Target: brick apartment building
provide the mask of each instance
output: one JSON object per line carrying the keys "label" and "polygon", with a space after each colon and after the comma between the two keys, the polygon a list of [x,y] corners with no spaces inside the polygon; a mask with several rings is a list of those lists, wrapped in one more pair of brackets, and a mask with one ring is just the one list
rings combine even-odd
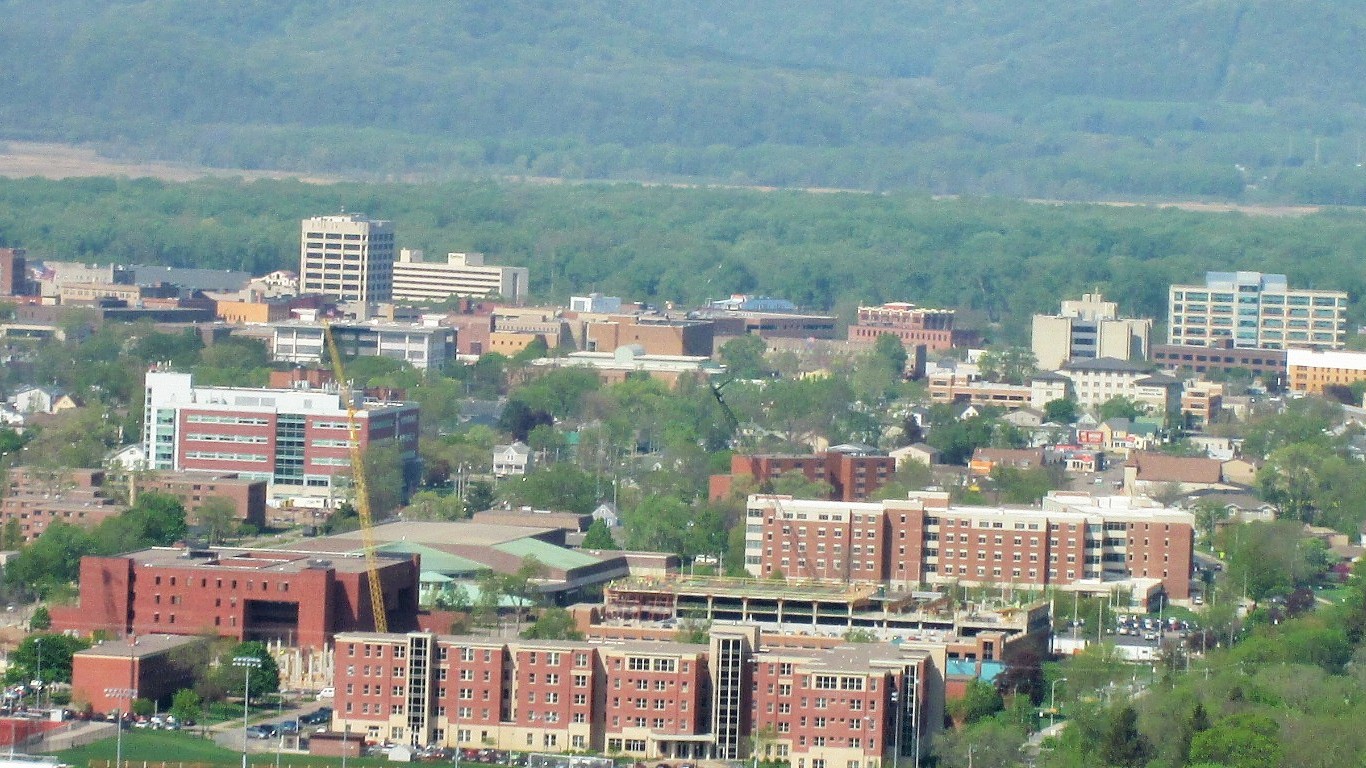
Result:
{"label": "brick apartment building", "polygon": [[758,627],[714,627],[707,645],[664,641],[535,641],[424,634],[349,633],[336,637],[334,728],[366,733],[368,738],[405,743],[543,751],[598,751],[640,758],[739,759],[754,756],[788,761],[796,768],[878,768],[891,758],[896,744],[907,756],[933,732],[934,718],[920,716],[930,658],[927,651],[879,643],[824,647],[771,649],[761,645]]}
{"label": "brick apartment building", "polygon": [[1063,586],[1085,580],[1105,582],[1146,580],[1160,582],[1169,599],[1182,600],[1189,598],[1193,534],[1193,516],[1143,499],[1056,492],[1044,498],[1041,508],[951,506],[947,492],[917,492],[910,499],[865,503],[845,503],[752,495],[747,508],[746,569],[752,575],[768,579],[778,572],[788,579],[889,583],[902,586],[933,583],[980,585]]}
{"label": "brick apartment building", "polygon": [[[221,548],[198,549],[154,548],[119,556],[88,556],[81,559],[78,605],[52,608],[53,629],[88,634],[99,630],[117,635],[158,633],[184,635],[209,634],[240,640],[280,641],[292,646],[322,648],[339,632],[374,630],[365,558],[355,554]],[[389,628],[404,630],[417,627],[419,568],[416,556],[381,554],[379,573]]]}
{"label": "brick apartment building", "polygon": [[[83,527],[94,527],[105,519],[122,513],[128,508],[116,499],[106,471],[98,469],[47,470],[30,467],[14,467],[8,474],[0,501],[0,527],[14,520],[24,543],[39,537],[53,522],[59,521]],[[234,504],[237,520],[260,527],[265,523],[266,485],[264,481],[248,480],[231,473],[204,473],[160,472],[139,476],[136,480],[138,492],[156,491],[173,496],[181,501],[190,520],[206,500],[222,496]]]}
{"label": "brick apartment building", "polygon": [[[348,414],[344,397],[354,396],[335,389],[266,389],[194,386],[191,374],[154,370],[146,373],[143,445],[150,469],[233,472],[244,478],[269,482],[271,494],[331,496],[337,475],[350,475]],[[395,440],[403,456],[405,480],[415,483],[421,466],[418,456],[419,411],[417,404],[370,400],[357,397],[356,427],[362,449],[380,440]]]}
{"label": "brick apartment building", "polygon": [[733,455],[731,459],[731,473],[727,475],[714,475],[709,480],[709,496],[714,501],[728,496],[737,478],[748,478],[756,489],[789,472],[800,472],[810,481],[828,483],[831,489],[828,499],[836,501],[863,501],[889,481],[896,469],[895,459],[865,446],[838,446],[820,454],[781,454]]}
{"label": "brick apartment building", "polygon": [[880,335],[889,334],[897,337],[905,347],[924,345],[930,353],[944,351],[956,346],[971,345],[977,338],[976,332],[953,329],[955,310],[923,308],[906,302],[894,302],[875,307],[860,306],[857,311],[857,322],[849,327],[849,341],[872,345]]}
{"label": "brick apartment building", "polygon": [[0,499],[0,526],[17,525],[22,543],[32,542],[56,521],[83,527],[93,527],[105,519],[121,514],[127,508],[112,498],[105,487],[105,471],[96,469],[49,470],[29,467],[13,467],[7,473],[4,494]]}

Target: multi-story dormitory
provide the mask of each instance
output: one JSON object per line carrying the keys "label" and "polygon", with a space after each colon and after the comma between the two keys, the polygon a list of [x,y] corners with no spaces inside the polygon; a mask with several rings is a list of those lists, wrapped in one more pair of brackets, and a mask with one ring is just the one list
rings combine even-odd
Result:
{"label": "multi-story dormitory", "polygon": [[376,741],[545,752],[588,750],[643,758],[738,759],[754,756],[787,761],[795,768],[880,768],[898,750],[907,757],[926,745],[942,716],[942,684],[935,685],[932,650],[881,643],[842,644],[832,647],[769,647],[755,626],[713,627],[707,644],[660,641],[540,641],[426,634],[347,633],[336,636],[334,729],[360,733]]}
{"label": "multi-story dormitory", "polygon": [[1092,582],[1098,586],[1120,582],[1158,583],[1168,599],[1183,600],[1189,598],[1192,561],[1193,516],[1140,497],[1093,497],[1086,493],[1052,492],[1036,507],[954,506],[945,492],[916,492],[908,498],[861,503],[795,499],[776,495],[751,495],[747,506],[746,569],[755,576],[805,580],[885,583],[900,587],[947,583],[1038,588]]}

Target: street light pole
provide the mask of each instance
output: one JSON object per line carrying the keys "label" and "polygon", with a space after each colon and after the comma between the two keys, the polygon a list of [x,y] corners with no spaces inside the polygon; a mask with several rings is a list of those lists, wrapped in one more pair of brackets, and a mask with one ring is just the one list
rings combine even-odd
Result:
{"label": "street light pole", "polygon": [[37,666],[35,700],[35,705],[41,710],[41,699],[43,684],[41,671],[42,667],[42,636],[37,636],[35,639]]}
{"label": "street light pole", "polygon": [[1050,686],[1050,728],[1054,726],[1057,711],[1056,702],[1056,687],[1059,682],[1064,682],[1068,679],[1064,677],[1053,680]]}
{"label": "street light pole", "polygon": [[[114,768],[122,768],[122,750],[121,746],[124,714],[124,710],[121,706],[116,712],[116,759]],[[130,701],[136,698],[137,694],[136,690],[131,688],[107,688],[103,690],[106,697],[122,701],[126,699]]]}
{"label": "street light pole", "polygon": [[237,656],[232,659],[232,665],[244,668],[244,698],[243,717],[242,768],[248,768],[248,732],[250,677],[252,670],[261,667],[262,659],[252,656]]}

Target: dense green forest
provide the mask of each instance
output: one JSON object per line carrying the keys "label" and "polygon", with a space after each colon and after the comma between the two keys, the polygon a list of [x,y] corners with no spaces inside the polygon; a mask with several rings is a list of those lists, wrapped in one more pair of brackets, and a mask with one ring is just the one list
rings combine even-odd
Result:
{"label": "dense green forest", "polygon": [[384,5],[343,0],[213,3],[178,0],[0,0],[0,46],[13,64],[0,81],[0,138],[86,142],[123,157],[187,160],[215,166],[339,172],[375,178],[524,174],[573,178],[698,179],[739,184],[834,187],[1086,199],[1107,196],[1204,197],[1366,204],[1366,171],[1360,167],[1366,135],[1366,51],[1358,44],[1366,23],[1366,7],[1343,0],[1298,4],[1274,0],[1158,0],[1142,3],[1058,0],[1043,7],[1014,0],[873,0],[614,2],[395,0]]}
{"label": "dense green forest", "polygon": [[599,290],[642,300],[694,302],[745,291],[788,297],[806,307],[849,313],[855,304],[901,299],[964,310],[970,323],[1016,341],[1026,338],[1029,313],[1057,308],[1059,299],[1101,287],[1129,312],[1163,318],[1168,283],[1201,280],[1205,269],[1285,271],[1296,285],[1346,289],[1357,302],[1366,292],[1366,221],[1359,212],[1335,211],[1294,219],[1086,205],[1061,206],[988,199],[934,199],[920,194],[822,194],[605,185],[545,186],[491,183],[310,185],[296,182],[219,180],[177,184],[146,180],[0,181],[0,245],[26,246],[35,258],[230,268],[258,272],[297,267],[299,218],[344,208],[397,221],[399,245],[428,251],[479,250],[495,261],[531,267],[533,289],[540,298],[562,300],[572,292]]}

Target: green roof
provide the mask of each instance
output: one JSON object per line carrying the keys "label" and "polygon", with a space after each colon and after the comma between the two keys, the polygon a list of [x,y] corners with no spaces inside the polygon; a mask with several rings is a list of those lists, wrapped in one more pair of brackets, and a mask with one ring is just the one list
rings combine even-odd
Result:
{"label": "green roof", "polygon": [[524,538],[493,545],[495,550],[522,558],[531,557],[552,568],[566,570],[598,564],[600,560],[592,556],[532,538]]}
{"label": "green roof", "polygon": [[405,541],[388,543],[377,546],[377,551],[420,555],[423,572],[434,572],[448,575],[474,574],[489,568],[478,562],[431,547]]}

